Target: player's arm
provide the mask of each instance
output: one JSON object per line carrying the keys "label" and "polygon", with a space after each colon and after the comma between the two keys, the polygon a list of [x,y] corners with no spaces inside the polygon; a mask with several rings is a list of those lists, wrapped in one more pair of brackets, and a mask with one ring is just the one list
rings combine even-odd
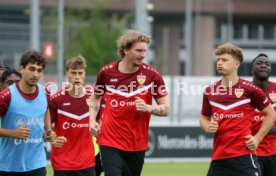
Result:
{"label": "player's arm", "polygon": [[200,121],[199,119],[200,127],[207,133],[214,133],[216,132],[218,128],[218,124],[217,122],[213,120],[213,118],[206,116],[205,116],[201,114]]}
{"label": "player's arm", "polygon": [[89,107],[89,131],[93,136],[97,136],[100,132],[100,126],[98,122],[96,120],[98,112],[99,112],[101,100],[101,96],[95,95],[97,94],[92,94],[90,98],[87,101],[87,103]]}
{"label": "player's arm", "polygon": [[209,87],[205,89],[203,96],[203,101],[202,105],[201,114],[199,121],[200,127],[207,133],[215,133],[218,129],[218,122],[216,122],[212,116],[212,108],[209,101],[208,94],[206,93],[210,92]]}
{"label": "player's arm", "polygon": [[47,98],[48,107],[46,113],[45,112],[44,123],[44,129],[46,133],[48,132],[49,134],[51,130],[52,132],[51,118],[49,109],[49,105],[50,107],[52,103],[53,104],[52,100],[50,95],[51,93],[46,87],[45,90]]}
{"label": "player's arm", "polygon": [[163,96],[163,97],[156,99],[156,101],[157,105],[152,105],[146,104],[146,102],[142,99],[140,97],[136,97],[136,98],[135,102],[137,111],[146,112],[150,113],[157,116],[167,116],[169,115],[170,107],[167,98],[167,96]]}
{"label": "player's arm", "polygon": [[[274,122],[274,124],[268,133],[271,134],[271,133],[275,133],[276,131],[276,124]],[[275,109],[274,107],[274,111],[276,112]],[[275,114],[276,114],[276,113],[275,113]]]}
{"label": "player's arm", "polygon": [[262,112],[265,118],[261,126],[261,127],[255,136],[250,136],[252,135],[245,136],[249,139],[246,142],[246,146],[247,146],[249,150],[254,150],[256,149],[258,145],[266,135],[272,127],[276,119],[276,115],[274,110],[270,103],[268,106],[264,108],[261,112]]}
{"label": "player's arm", "polygon": [[[0,128],[0,136],[7,137],[23,139],[27,139],[30,134],[30,130],[31,129],[27,128],[27,125],[23,125],[15,129]],[[9,88],[5,89],[0,93],[0,116],[3,117],[7,111],[9,107],[11,98],[11,96]]]}
{"label": "player's arm", "polygon": [[49,142],[53,143],[55,141],[56,137],[56,133],[52,130],[51,119],[50,112],[48,108],[45,114],[44,123],[44,139]]}
{"label": "player's arm", "polygon": [[16,138],[23,139],[27,139],[30,134],[30,130],[31,129],[27,128],[27,125],[23,125],[21,126],[16,129],[12,129],[0,128],[0,136],[7,137]]}
{"label": "player's arm", "polygon": [[51,120],[51,118],[50,113],[48,108],[45,114],[44,123],[44,129],[46,132],[51,131],[52,131]]}

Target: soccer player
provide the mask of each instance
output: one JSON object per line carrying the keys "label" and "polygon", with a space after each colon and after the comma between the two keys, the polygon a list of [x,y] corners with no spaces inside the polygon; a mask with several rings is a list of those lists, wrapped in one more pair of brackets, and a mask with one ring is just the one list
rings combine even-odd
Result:
{"label": "soccer player", "polygon": [[[260,175],[260,170],[255,151],[259,143],[271,128],[275,120],[275,112],[263,91],[252,83],[239,77],[237,73],[239,67],[243,60],[242,50],[233,44],[225,43],[216,48],[215,53],[217,60],[217,71],[222,77],[222,79],[212,84],[205,89],[203,97],[203,103],[200,121],[200,125],[203,130],[208,133],[214,133],[214,143],[212,155],[212,161],[208,172],[208,176],[253,176]],[[260,129],[255,136],[251,136],[251,128],[254,112],[256,108],[261,111],[265,118]]]}
{"label": "soccer player", "polygon": [[43,144],[43,138],[45,114],[48,106],[46,92],[44,86],[38,84],[38,82],[46,65],[46,59],[39,52],[30,50],[23,54],[20,63],[20,71],[22,75],[22,79],[18,82],[3,90],[0,94],[0,114],[2,123],[1,134],[0,144],[0,176],[15,176],[20,175],[25,176],[29,175],[42,176],[46,176],[46,155]]}
{"label": "soccer player", "polygon": [[[266,54],[260,54],[255,58],[253,59],[252,64],[253,83],[264,91],[268,99],[271,103],[274,108],[276,108],[276,83],[270,82],[269,78],[271,71],[271,62]],[[266,135],[259,145],[257,149],[257,154],[260,165],[262,176],[272,176],[276,175],[276,136],[275,125],[267,136]],[[264,116],[256,109],[254,116],[252,128],[252,134],[255,135],[259,130],[264,119]]]}
{"label": "soccer player", "polygon": [[54,131],[56,132],[57,138],[53,146],[50,157],[54,172],[54,176],[95,176],[95,162],[94,149],[92,141],[92,137],[89,133],[89,109],[87,104],[87,100],[91,95],[91,89],[85,88],[84,84],[87,64],[84,58],[80,56],[77,56],[70,59],[66,62],[66,76],[69,82],[67,86],[63,88],[55,94],[50,97],[49,108],[52,122],[54,125]]}
{"label": "soccer player", "polygon": [[17,71],[13,69],[9,69],[9,70],[4,71],[2,77],[0,79],[0,91],[6,88],[16,82],[19,82],[21,78],[21,74]]}
{"label": "soccer player", "polygon": [[[100,146],[102,165],[106,176],[120,176],[124,175],[135,176],[140,176],[144,162],[145,152],[148,146],[148,130],[151,113],[157,116],[167,116],[169,112],[169,105],[167,99],[167,92],[165,88],[164,82],[160,73],[150,66],[143,63],[144,58],[147,50],[147,47],[150,42],[150,37],[138,31],[129,30],[117,40],[117,45],[121,59],[105,66],[99,72],[94,91],[94,95],[91,97],[90,110],[90,133],[97,137],[97,141]],[[105,109],[102,118],[102,126],[96,121],[96,117],[100,107],[101,97],[104,93],[105,97]],[[152,106],[152,98],[156,99],[157,105]]]}

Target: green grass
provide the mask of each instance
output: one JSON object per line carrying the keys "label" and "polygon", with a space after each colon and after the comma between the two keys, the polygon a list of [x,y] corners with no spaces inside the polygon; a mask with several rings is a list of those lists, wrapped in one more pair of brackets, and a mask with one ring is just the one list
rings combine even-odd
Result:
{"label": "green grass", "polygon": [[[176,163],[172,162],[174,163],[145,163],[143,168],[142,175],[143,176],[184,176],[182,175],[189,176],[203,176],[207,174],[208,166],[209,168],[209,163],[197,162],[190,162]],[[48,166],[47,169],[47,176],[52,176],[53,174],[51,166]]]}

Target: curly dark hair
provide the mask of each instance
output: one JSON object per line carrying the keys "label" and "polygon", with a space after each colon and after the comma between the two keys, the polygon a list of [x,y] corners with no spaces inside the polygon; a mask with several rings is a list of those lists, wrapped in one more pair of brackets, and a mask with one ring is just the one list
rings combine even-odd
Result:
{"label": "curly dark hair", "polygon": [[31,63],[33,64],[37,63],[35,64],[40,65],[44,68],[43,69],[45,68],[47,63],[46,59],[43,55],[43,54],[37,51],[33,50],[29,50],[24,53],[23,54],[21,58],[20,66],[23,66],[25,68],[27,64]]}

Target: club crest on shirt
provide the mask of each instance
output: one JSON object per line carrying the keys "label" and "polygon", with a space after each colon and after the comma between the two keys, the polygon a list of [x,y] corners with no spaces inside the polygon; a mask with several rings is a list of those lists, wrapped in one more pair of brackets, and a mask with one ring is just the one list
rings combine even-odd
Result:
{"label": "club crest on shirt", "polygon": [[137,75],[137,80],[140,85],[143,85],[145,83],[146,77],[145,75],[139,74],[141,75]]}
{"label": "club crest on shirt", "polygon": [[244,91],[244,89],[238,88],[236,89],[235,90],[235,94],[237,98],[239,98],[243,95]]}
{"label": "club crest on shirt", "polygon": [[273,93],[269,93],[269,96],[273,103],[274,102],[276,101],[276,93],[272,92]]}

